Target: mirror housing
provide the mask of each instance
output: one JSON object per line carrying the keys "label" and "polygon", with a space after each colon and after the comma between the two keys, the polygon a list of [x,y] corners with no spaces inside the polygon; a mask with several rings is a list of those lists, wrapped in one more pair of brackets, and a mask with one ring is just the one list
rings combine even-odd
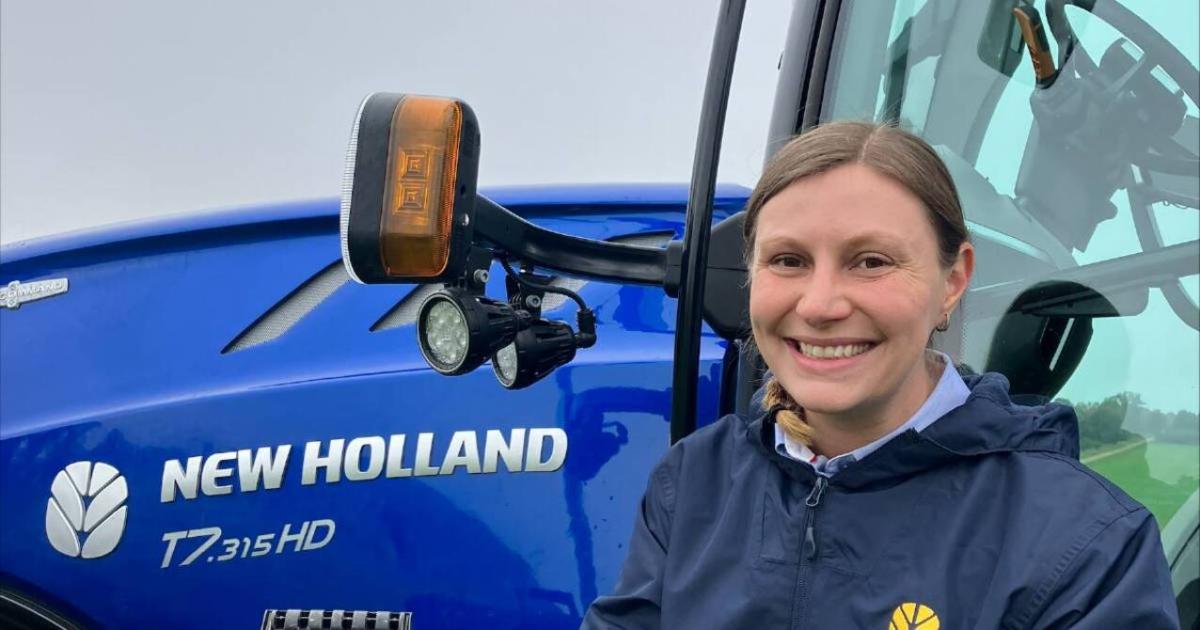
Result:
{"label": "mirror housing", "polygon": [[1025,47],[1020,24],[1014,15],[1013,10],[1031,6],[1026,0],[991,0],[984,25],[977,43],[976,52],[981,61],[1004,76],[1011,78],[1019,67],[1025,54]]}
{"label": "mirror housing", "polygon": [[471,248],[480,141],[478,122],[470,107],[458,99],[376,92],[363,100],[355,120],[348,151],[341,203],[340,230],[343,262],[351,278],[363,284],[453,282],[463,274]]}
{"label": "mirror housing", "polygon": [[1011,393],[1015,395],[1032,395],[1045,400],[1051,400],[1067,382],[1081,362],[1093,336],[1093,318],[1115,316],[1123,314],[1105,296],[1094,290],[1074,282],[1044,282],[1031,287],[1019,295],[1002,317],[995,330],[984,371],[1003,373],[1009,380]]}

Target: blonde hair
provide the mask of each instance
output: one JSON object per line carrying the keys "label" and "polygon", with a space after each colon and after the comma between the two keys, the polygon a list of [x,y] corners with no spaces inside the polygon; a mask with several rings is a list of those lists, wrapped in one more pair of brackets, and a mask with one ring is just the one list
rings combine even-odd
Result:
{"label": "blonde hair", "polygon": [[[861,164],[901,185],[921,201],[937,238],[939,263],[947,269],[956,262],[961,245],[969,239],[957,190],[946,166],[930,145],[916,135],[891,125],[852,121],[821,124],[793,139],[776,153],[767,164],[747,203],[744,231],[747,268],[751,270],[758,218],[765,203],[798,180],[827,172],[846,164]],[[807,445],[813,444],[813,428],[805,421],[804,410],[773,376],[767,383],[762,405],[764,410],[775,413],[775,420],[790,437]]]}
{"label": "blonde hair", "polygon": [[766,389],[765,396],[762,403],[763,409],[769,412],[773,412],[775,421],[789,437],[810,447],[813,443],[814,432],[812,426],[807,423],[804,416],[804,411],[786,391],[778,380],[772,376],[765,385]]}

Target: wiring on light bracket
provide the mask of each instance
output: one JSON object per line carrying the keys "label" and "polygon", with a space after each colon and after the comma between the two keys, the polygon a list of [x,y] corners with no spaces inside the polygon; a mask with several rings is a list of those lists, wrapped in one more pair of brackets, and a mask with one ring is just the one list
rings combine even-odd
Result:
{"label": "wiring on light bracket", "polygon": [[[514,270],[505,256],[477,246],[472,251],[465,269],[458,281],[426,298],[419,310],[417,326],[418,342],[426,362],[439,373],[450,376],[469,373],[490,358],[497,380],[507,389],[519,389],[531,385],[574,358],[576,350],[593,346],[596,341],[595,314],[575,291],[549,285],[550,278],[537,275],[530,269]],[[541,302],[546,293],[561,294],[579,304],[576,332],[566,322],[545,320],[541,316]],[[488,277],[488,267],[495,255],[506,273],[507,302],[488,298],[484,293]]]}
{"label": "wiring on light bracket", "polygon": [[[531,385],[574,358],[577,349],[591,347],[596,342],[595,315],[578,294],[568,289],[550,285],[547,278],[534,274],[531,269],[515,270],[503,256],[499,260],[507,275],[507,284],[510,305],[529,314],[531,324],[516,335],[511,343],[497,351],[492,360],[494,372],[501,385],[509,389],[518,389]],[[554,293],[566,296],[578,304],[577,322],[578,332],[572,330],[565,322],[545,320],[541,318],[540,307],[545,293]]]}
{"label": "wiring on light bracket", "polygon": [[519,288],[514,296],[510,287],[510,303],[520,303],[528,305],[527,295],[535,295],[539,298],[532,305],[534,317],[540,317],[541,296],[545,293],[553,293],[565,296],[578,304],[579,308],[577,315],[578,339],[577,348],[587,348],[593,346],[596,341],[594,313],[577,293],[569,289],[554,286],[548,283],[548,279],[536,275],[529,271],[516,272],[505,258],[498,259],[509,277],[517,283]]}

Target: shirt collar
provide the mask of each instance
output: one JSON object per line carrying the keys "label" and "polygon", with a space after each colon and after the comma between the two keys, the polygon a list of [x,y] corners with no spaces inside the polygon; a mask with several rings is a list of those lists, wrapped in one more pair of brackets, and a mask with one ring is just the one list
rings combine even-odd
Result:
{"label": "shirt collar", "polygon": [[923,404],[906,422],[887,434],[857,449],[833,458],[827,458],[814,452],[806,445],[793,439],[776,423],[774,428],[776,449],[780,454],[811,465],[818,474],[829,477],[853,463],[861,460],[897,436],[908,430],[923,431],[948,412],[964,403],[970,395],[970,391],[946,354],[933,350],[928,350],[940,359],[944,367],[938,383]]}

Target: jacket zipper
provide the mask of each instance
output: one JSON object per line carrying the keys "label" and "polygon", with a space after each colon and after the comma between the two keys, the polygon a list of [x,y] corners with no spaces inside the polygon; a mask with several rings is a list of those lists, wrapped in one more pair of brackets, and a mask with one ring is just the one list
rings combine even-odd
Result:
{"label": "jacket zipper", "polygon": [[808,595],[808,577],[809,565],[816,555],[816,547],[814,527],[815,517],[815,512],[819,505],[828,481],[826,477],[818,476],[815,485],[804,501],[806,506],[804,543],[801,555],[797,589],[797,599],[793,617],[792,628],[798,630],[800,621],[804,616]]}

